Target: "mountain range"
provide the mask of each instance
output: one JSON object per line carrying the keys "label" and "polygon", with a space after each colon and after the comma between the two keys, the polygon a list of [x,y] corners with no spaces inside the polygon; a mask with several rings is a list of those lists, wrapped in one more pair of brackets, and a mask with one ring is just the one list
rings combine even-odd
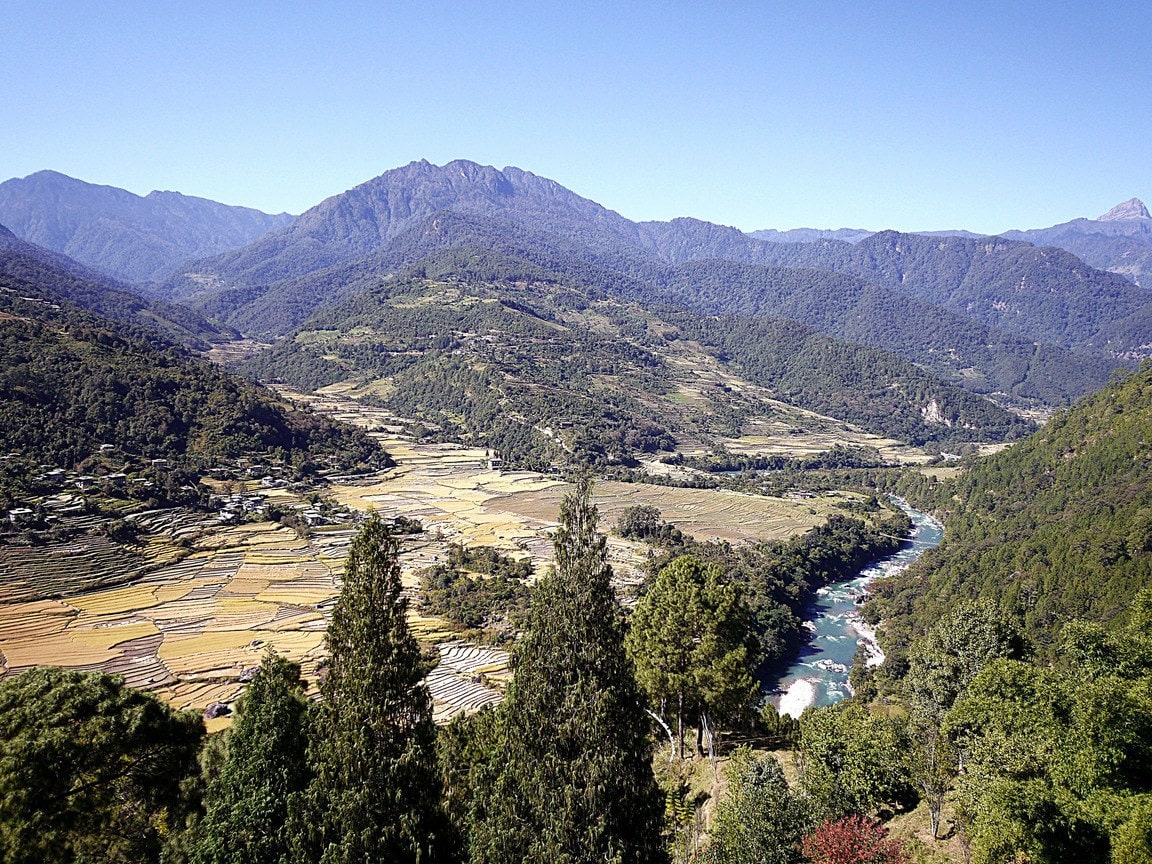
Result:
{"label": "mountain range", "polygon": [[[350,308],[347,304],[401,278],[453,278],[468,294],[492,297],[497,287],[542,280],[582,294],[586,300],[633,304],[669,323],[678,316],[783,319],[825,336],[897,355],[941,380],[1019,407],[1058,406],[1100,388],[1117,365],[1131,366],[1152,354],[1152,296],[1120,275],[1096,269],[1069,252],[1009,238],[844,231],[764,240],[732,228],[690,218],[636,223],[547,179],[514,167],[499,169],[459,159],[442,166],[414,161],[325,200],[296,218],[276,217],[163,192],[141,197],[46,172],[0,185],[0,222],[6,201],[23,201],[18,212],[40,214],[17,223],[16,233],[39,231],[49,248],[63,251],[104,224],[114,226],[104,237],[103,270],[118,259],[149,275],[134,286],[156,308],[192,308],[192,319],[218,331],[274,340],[315,332],[325,309]],[[125,226],[151,224],[145,246],[154,251],[162,232],[145,218],[161,202],[180,207],[181,219],[198,223],[192,238],[216,237],[214,253],[190,261],[191,239],[162,266],[125,239]],[[1131,240],[1128,226],[1149,221],[1135,200],[1094,221]],[[732,327],[750,340],[784,338],[767,324],[758,328]],[[249,231],[225,235],[221,222]],[[340,332],[355,330],[355,322],[341,319]],[[777,346],[761,345],[767,357]]]}
{"label": "mountain range", "polygon": [[140,283],[163,278],[184,262],[252,242],[270,230],[291,223],[290,214],[271,215],[251,208],[231,206],[170,191],[154,191],[143,197],[115,187],[87,183],[53,171],[41,171],[23,178],[13,178],[0,184],[0,223],[25,240],[64,254],[81,263],[125,282]]}
{"label": "mountain range", "polygon": [[[1005,231],[997,237],[1028,242],[1036,246],[1053,246],[1072,253],[1093,267],[1123,275],[1138,285],[1152,286],[1147,280],[1152,274],[1152,217],[1143,202],[1136,197],[1117,205],[1096,219],[1080,218],[1046,228]],[[799,228],[787,230],[764,229],[749,232],[749,236],[766,241],[796,243],[809,243],[825,240],[835,240],[858,243],[877,233],[866,229],[823,229]],[[913,232],[928,237],[945,236],[976,238],[990,236],[963,230]]]}

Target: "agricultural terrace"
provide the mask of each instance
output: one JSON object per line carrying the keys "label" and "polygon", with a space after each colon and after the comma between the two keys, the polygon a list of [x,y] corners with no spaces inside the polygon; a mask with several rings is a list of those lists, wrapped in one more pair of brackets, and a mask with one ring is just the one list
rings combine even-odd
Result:
{"label": "agricultural terrace", "polygon": [[[117,553],[114,544],[91,544],[91,549],[0,547],[7,573],[0,586],[0,676],[42,663],[122,673],[131,685],[153,690],[178,707],[202,710],[215,703],[232,703],[267,645],[300,663],[313,687],[324,650],[322,634],[339,589],[343,563],[356,528],[352,525],[316,525],[306,538],[274,522],[217,526],[177,510],[149,514],[149,555]],[[445,559],[448,542],[491,546],[515,557],[530,557],[540,574],[552,559],[550,538],[566,483],[540,474],[489,469],[486,451],[449,444],[416,444],[399,436],[395,418],[339,395],[308,398],[313,407],[367,428],[395,456],[397,467],[366,478],[337,480],[327,491],[329,499],[358,511],[420,519],[426,531],[402,538],[402,580],[411,600],[410,621],[416,635],[441,661],[428,678],[438,721],[497,701],[508,674],[506,652],[465,642],[445,621],[420,615],[415,601],[420,570]],[[793,501],[728,492],[605,482],[595,488],[605,530],[632,504],[651,504],[691,536],[737,542],[785,537],[819,524],[845,493]],[[629,600],[647,557],[646,546],[610,536],[610,554],[621,595]],[[111,588],[91,574],[137,564],[147,556],[151,567]],[[30,597],[27,587],[52,578],[54,600]],[[208,722],[215,729],[229,722],[220,718]],[[266,490],[269,500],[285,494],[278,490]],[[70,567],[78,574],[74,583],[66,578]]]}

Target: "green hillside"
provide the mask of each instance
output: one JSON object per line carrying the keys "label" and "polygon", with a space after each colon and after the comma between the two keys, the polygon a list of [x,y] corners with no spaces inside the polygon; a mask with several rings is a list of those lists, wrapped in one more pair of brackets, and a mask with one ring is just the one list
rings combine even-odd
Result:
{"label": "green hillside", "polygon": [[[744,421],[779,410],[768,404],[768,396],[853,423],[873,432],[916,443],[1008,439],[1027,433],[1029,424],[984,399],[939,381],[896,355],[834,340],[794,321],[706,318],[683,312],[655,313],[579,286],[528,261],[458,250],[426,261],[408,276],[376,280],[376,286],[335,308],[316,313],[294,336],[245,365],[251,375],[311,389],[344,380],[385,382],[370,391],[398,414],[440,427],[447,435],[498,448],[509,458],[537,466],[571,459],[584,463],[627,462],[638,453],[669,451],[683,437],[738,436]],[[699,370],[709,366],[732,381],[701,383]]]}
{"label": "green hillside", "polygon": [[128,460],[146,466],[152,459],[166,459],[173,475],[194,472],[212,460],[267,453],[298,466],[327,457],[350,468],[358,465],[387,464],[388,458],[364,433],[289,408],[273,394],[193,356],[145,327],[120,323],[76,307],[66,297],[73,284],[71,274],[43,265],[16,278],[0,279],[0,454],[9,454],[0,483],[14,483],[39,466],[80,469],[107,444]]}
{"label": "green hillside", "polygon": [[888,645],[898,651],[959,599],[983,597],[1022,617],[1026,632],[1042,652],[1053,644],[1063,624],[1075,618],[1106,622],[1116,619],[1139,589],[1152,585],[1152,363],[1051,420],[1040,432],[999,454],[972,462],[963,474],[928,493],[946,519],[946,540],[898,578],[879,584],[872,611],[886,620],[882,632]]}

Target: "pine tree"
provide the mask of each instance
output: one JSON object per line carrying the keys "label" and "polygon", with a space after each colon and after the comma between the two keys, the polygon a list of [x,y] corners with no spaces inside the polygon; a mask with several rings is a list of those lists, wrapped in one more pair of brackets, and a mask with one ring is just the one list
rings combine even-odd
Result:
{"label": "pine tree", "polygon": [[397,545],[383,522],[373,517],[353,542],[346,564],[344,586],[326,634],[329,659],[309,753],[314,776],[293,816],[294,860],[327,864],[428,862],[438,860],[443,825],[430,696],[423,680],[427,668],[406,622],[406,600],[402,598]]}
{"label": "pine tree", "polygon": [[285,827],[290,796],[305,789],[309,776],[306,758],[308,704],[303,696],[299,666],[268,649],[240,704],[238,716],[225,736],[225,758],[218,774],[210,780],[205,799],[205,815],[197,833],[197,841],[192,860],[197,864],[276,864],[288,851],[288,835]]}
{"label": "pine tree", "polygon": [[489,764],[489,775],[475,786],[481,791],[473,802],[472,857],[474,864],[583,864],[589,862],[636,864],[668,860],[661,841],[663,803],[651,767],[652,746],[643,698],[624,650],[619,610],[611,589],[605,538],[596,532],[597,511],[589,502],[590,484],[585,480],[562,503],[559,528],[555,536],[555,567],[540,581],[532,600],[527,631],[518,647],[513,681],[500,711],[499,756]]}
{"label": "pine tree", "polygon": [[660,571],[652,586],[634,610],[626,643],[636,666],[637,678],[653,703],[661,706],[661,713],[670,714],[676,730],[679,758],[683,758],[684,720],[689,711],[700,716],[699,732],[710,726],[713,715],[724,721],[747,709],[756,688],[750,669],[754,657],[749,645],[749,615],[736,586],[723,581],[721,568],[714,564],[705,565],[692,556],[681,556]]}

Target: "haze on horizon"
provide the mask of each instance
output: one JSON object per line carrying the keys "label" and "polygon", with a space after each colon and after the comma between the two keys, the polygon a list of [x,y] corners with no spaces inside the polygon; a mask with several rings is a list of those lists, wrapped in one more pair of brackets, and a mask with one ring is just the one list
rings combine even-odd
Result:
{"label": "haze on horizon", "polygon": [[1152,118],[1139,104],[1152,79],[1148,50],[1152,21],[1137,5],[1108,0],[1083,9],[1024,3],[961,2],[939,10],[908,2],[831,3],[814,10],[781,3],[733,3],[720,12],[687,4],[422,3],[312,5],[152,4],[129,0],[109,9],[73,2],[45,5],[25,0],[0,0],[10,35],[0,66],[11,121],[0,133],[0,180],[48,169],[143,194],[161,188],[272,212],[299,212],[385,171],[423,157],[439,165],[457,158],[533,171],[636,221],[691,216],[743,228],[964,229],[992,233],[1098,216],[1123,199],[1150,196],[1146,149]]}

